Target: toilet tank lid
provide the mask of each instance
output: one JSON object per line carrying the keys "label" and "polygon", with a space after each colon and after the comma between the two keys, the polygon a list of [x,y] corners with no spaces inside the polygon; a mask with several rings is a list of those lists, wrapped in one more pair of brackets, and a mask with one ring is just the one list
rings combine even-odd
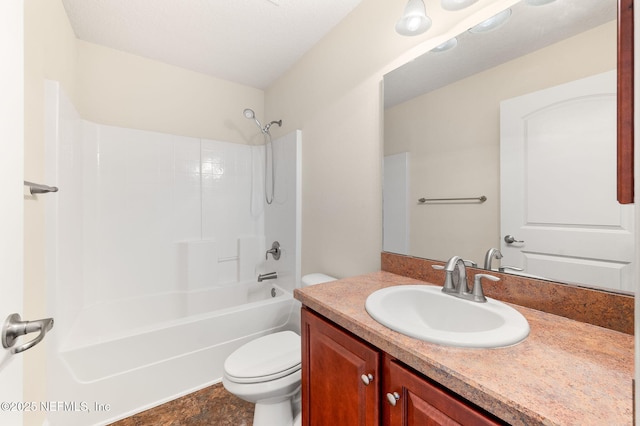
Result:
{"label": "toilet tank lid", "polygon": [[302,285],[305,286],[313,285],[328,282],[337,280],[337,278],[325,274],[319,273],[313,273],[302,276]]}
{"label": "toilet tank lid", "polygon": [[294,369],[299,369],[301,361],[301,336],[291,331],[281,331],[258,338],[245,344],[232,353],[225,361],[224,366],[225,373],[237,379],[251,379],[255,382],[260,382],[259,378],[271,376]]}

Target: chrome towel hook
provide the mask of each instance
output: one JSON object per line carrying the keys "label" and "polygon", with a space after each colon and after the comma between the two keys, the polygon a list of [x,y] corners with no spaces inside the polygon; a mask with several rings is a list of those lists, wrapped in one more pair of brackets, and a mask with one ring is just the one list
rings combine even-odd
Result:
{"label": "chrome towel hook", "polygon": [[28,186],[30,189],[30,193],[33,195],[38,194],[42,194],[52,192],[57,192],[58,188],[54,186],[54,187],[49,186],[35,183],[27,181],[22,181],[24,182],[24,186]]}
{"label": "chrome towel hook", "polygon": [[47,332],[51,330],[54,324],[53,318],[49,318],[32,321],[21,321],[20,314],[14,313],[7,318],[2,329],[1,339],[3,347],[7,349],[13,347],[18,337],[30,333],[39,332],[39,335],[34,339],[22,345],[12,349],[11,352],[15,354],[28,350],[43,340]]}

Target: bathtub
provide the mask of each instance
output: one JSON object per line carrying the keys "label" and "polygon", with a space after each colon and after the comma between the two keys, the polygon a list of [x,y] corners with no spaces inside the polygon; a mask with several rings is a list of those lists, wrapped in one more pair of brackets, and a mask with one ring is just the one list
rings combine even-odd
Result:
{"label": "bathtub", "polygon": [[81,311],[48,367],[55,378],[52,382],[57,388],[49,390],[63,409],[48,413],[47,420],[50,425],[103,425],[139,412],[220,381],[223,374],[223,363],[228,355],[243,344],[263,335],[291,328],[292,311],[298,307],[291,294],[275,284],[255,281],[186,293],[175,293],[126,300],[93,306]]}

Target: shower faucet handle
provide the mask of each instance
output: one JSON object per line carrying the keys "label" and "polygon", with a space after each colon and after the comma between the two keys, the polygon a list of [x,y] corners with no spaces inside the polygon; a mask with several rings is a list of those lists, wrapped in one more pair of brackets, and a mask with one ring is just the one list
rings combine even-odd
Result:
{"label": "shower faucet handle", "polygon": [[281,255],[280,245],[278,241],[274,241],[272,244],[271,249],[267,250],[265,256],[265,258],[267,261],[269,253],[270,255],[271,253],[274,259],[275,260],[279,260]]}

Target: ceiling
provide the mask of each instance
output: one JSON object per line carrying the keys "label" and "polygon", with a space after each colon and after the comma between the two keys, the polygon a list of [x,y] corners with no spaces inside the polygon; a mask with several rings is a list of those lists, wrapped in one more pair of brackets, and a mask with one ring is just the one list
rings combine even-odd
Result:
{"label": "ceiling", "polygon": [[79,39],[192,70],[230,81],[264,90],[282,75],[363,0],[62,0],[74,32]]}
{"label": "ceiling", "polygon": [[453,49],[442,52],[429,52],[384,76],[385,100],[385,108],[388,108],[461,79],[503,63],[616,19],[617,15],[617,0],[563,0],[536,7],[521,1],[511,7],[512,14],[509,20],[496,30],[483,34],[463,33],[458,36],[458,45]]}

